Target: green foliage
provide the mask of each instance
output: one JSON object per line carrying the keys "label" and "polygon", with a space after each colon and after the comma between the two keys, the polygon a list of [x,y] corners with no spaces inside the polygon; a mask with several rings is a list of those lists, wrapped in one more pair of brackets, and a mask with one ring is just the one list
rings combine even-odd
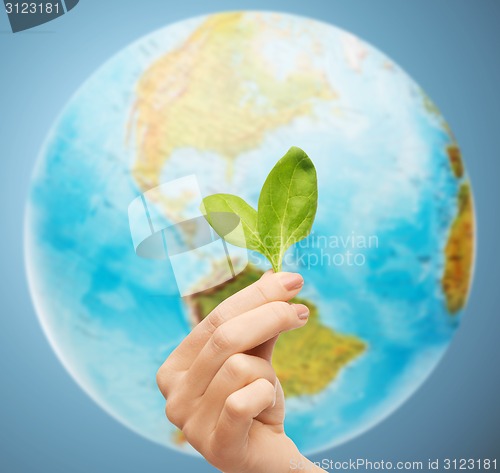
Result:
{"label": "green foliage", "polygon": [[[304,238],[310,233],[317,209],[318,192],[316,171],[312,162],[304,151],[293,146],[277,163],[267,177],[260,194],[257,211],[241,198],[230,194],[215,194],[204,198],[201,208],[207,220],[217,233],[231,244],[260,252],[270,261],[274,271],[280,271],[283,257],[288,248]],[[241,226],[235,225],[231,215],[237,216],[237,222],[241,221]]]}
{"label": "green foliage", "polygon": [[[230,194],[215,194],[204,198],[201,209],[209,223],[219,235],[224,237],[226,241],[236,246],[246,248],[260,252],[262,251],[261,241],[257,229],[257,211],[241,198]],[[242,225],[242,232],[232,228],[232,220],[225,217],[229,214],[233,214],[238,217],[237,222],[241,221]]]}

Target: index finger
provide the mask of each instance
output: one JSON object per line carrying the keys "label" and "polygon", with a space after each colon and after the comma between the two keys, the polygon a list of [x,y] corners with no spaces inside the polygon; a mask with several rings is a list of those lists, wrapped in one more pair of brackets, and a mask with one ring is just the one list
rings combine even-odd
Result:
{"label": "index finger", "polygon": [[296,296],[303,287],[304,281],[301,275],[297,273],[284,272],[274,273],[268,270],[259,280],[231,296],[220,304],[206,317],[201,321],[171,354],[169,358],[172,368],[179,370],[187,370],[198,354],[218,327],[229,320],[239,315],[259,307],[270,302],[279,301],[287,301]]}

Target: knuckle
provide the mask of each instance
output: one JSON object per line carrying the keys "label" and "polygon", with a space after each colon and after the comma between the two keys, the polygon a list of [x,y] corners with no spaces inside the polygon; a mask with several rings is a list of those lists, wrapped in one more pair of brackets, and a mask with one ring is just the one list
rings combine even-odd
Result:
{"label": "knuckle", "polygon": [[156,383],[157,385],[163,393],[163,389],[164,379],[162,370],[161,368],[157,370],[156,375]]}
{"label": "knuckle", "polygon": [[264,397],[266,402],[270,404],[274,401],[275,393],[275,389],[273,384],[267,379],[262,379],[260,380],[259,380],[262,386],[261,387],[262,396]]}
{"label": "knuckle", "polygon": [[233,419],[240,419],[245,417],[247,408],[246,404],[237,396],[233,393],[226,399],[225,404],[225,409],[229,417]]}
{"label": "knuckle", "polygon": [[168,391],[168,390],[161,371],[159,369],[156,374],[156,383],[161,393],[162,393],[165,397]]}
{"label": "knuckle", "polygon": [[156,382],[159,389],[162,394],[166,397],[169,391],[172,380],[170,374],[169,376],[169,371],[164,364],[160,367],[156,373]]}
{"label": "knuckle", "polygon": [[224,365],[226,372],[230,378],[235,379],[239,379],[247,376],[251,370],[251,369],[248,357],[249,356],[242,353],[236,353],[238,354],[231,355],[226,361]]}
{"label": "knuckle", "polygon": [[220,353],[224,353],[231,349],[232,343],[228,335],[227,331],[223,327],[219,327],[212,335],[211,340],[212,347],[214,351]]}
{"label": "knuckle", "polygon": [[257,296],[261,298],[263,302],[269,302],[269,297],[267,294],[266,286],[267,282],[265,283],[261,280],[259,280],[255,282],[253,286]]}
{"label": "knuckle", "polygon": [[276,318],[280,325],[286,324],[289,322],[292,309],[289,303],[280,301],[277,301],[270,304],[270,309]]}
{"label": "knuckle", "polygon": [[182,428],[183,420],[182,412],[181,412],[179,403],[176,400],[176,398],[170,398],[166,404],[165,410],[166,416],[170,422],[180,428]]}
{"label": "knuckle", "polygon": [[204,447],[205,439],[205,435],[201,426],[198,419],[194,418],[189,418],[184,424],[181,429],[182,432],[185,438],[194,449],[198,451],[204,455],[205,448]]}
{"label": "knuckle", "polygon": [[276,396],[275,385],[266,378],[260,378],[255,382],[258,387],[258,392],[259,402],[262,402],[263,405],[270,405],[274,403]]}
{"label": "knuckle", "polygon": [[168,368],[167,367],[167,361],[165,361],[158,369],[156,373],[156,378],[157,382],[165,377],[165,374]]}
{"label": "knuckle", "polygon": [[274,392],[274,387],[277,381],[277,377],[276,373],[274,369],[270,363],[267,363],[266,375],[264,376],[263,377],[270,382],[272,386]]}
{"label": "knuckle", "polygon": [[218,306],[206,317],[208,328],[209,333],[213,333],[225,322],[225,318],[222,311],[220,307]]}
{"label": "knuckle", "polygon": [[181,430],[185,437],[194,448],[196,444],[196,432],[200,429],[196,429],[196,428],[193,423],[193,419],[188,420],[190,421],[185,422]]}

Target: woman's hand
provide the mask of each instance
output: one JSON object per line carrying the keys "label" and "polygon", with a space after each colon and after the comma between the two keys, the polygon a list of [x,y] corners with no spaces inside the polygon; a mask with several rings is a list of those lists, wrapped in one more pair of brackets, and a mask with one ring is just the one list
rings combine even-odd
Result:
{"label": "woman's hand", "polygon": [[283,425],[285,412],[283,391],[271,364],[272,350],[280,332],[301,328],[307,323],[309,311],[305,305],[287,303],[302,289],[303,279],[299,274],[266,272],[260,280],[227,299],[198,324],[160,368],[157,375],[157,383],[167,401],[166,412],[168,419],[182,431],[189,443],[217,468],[227,473],[276,473],[287,472],[300,461],[305,462],[309,470],[322,471],[303,458],[293,443],[285,434]]}

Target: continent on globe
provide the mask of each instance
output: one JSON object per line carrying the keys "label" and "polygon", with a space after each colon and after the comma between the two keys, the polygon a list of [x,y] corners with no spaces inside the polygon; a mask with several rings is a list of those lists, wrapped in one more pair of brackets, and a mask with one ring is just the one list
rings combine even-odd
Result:
{"label": "continent on globe", "polygon": [[464,181],[460,186],[457,198],[458,211],[454,221],[451,226],[448,240],[445,249],[445,264],[444,273],[442,279],[442,286],[446,299],[448,311],[453,315],[463,308],[467,300],[473,264],[474,242],[474,220],[473,205],[470,184]]}
{"label": "continent on globe", "polygon": [[[327,387],[348,364],[362,354],[366,349],[366,343],[356,336],[340,334],[321,324],[317,307],[309,300],[302,298],[294,298],[294,302],[306,304],[310,310],[309,322],[301,329],[281,334],[275,346],[273,357],[273,365],[283,388],[286,397],[317,394]],[[214,288],[186,297],[185,300],[189,308],[193,325],[197,324],[213,310],[221,302],[240,290],[256,281],[262,276],[263,272],[250,264],[245,270],[233,279]]]}
{"label": "continent on globe", "polygon": [[462,178],[464,174],[464,167],[461,155],[460,149],[456,143],[449,144],[446,148],[449,160],[454,176],[458,179]]}
{"label": "continent on globe", "polygon": [[468,296],[472,274],[474,251],[474,211],[470,183],[464,179],[464,167],[460,148],[454,140],[446,147],[446,151],[453,176],[460,182],[457,198],[457,213],[451,226],[447,242],[444,250],[445,256],[445,262],[443,274],[441,281],[442,289],[445,295],[448,312],[453,315],[464,307]]}
{"label": "continent on globe", "polygon": [[316,100],[334,100],[337,96],[322,70],[316,67],[307,55],[299,55],[296,59],[302,67],[285,74],[262,54],[263,42],[284,41],[292,33],[258,15],[250,17],[243,12],[210,15],[178,48],[163,55],[146,70],[137,84],[133,120],[136,136],[140,137],[133,175],[140,187],[145,191],[159,184],[163,166],[176,149],[189,148],[215,153],[227,160],[226,171],[230,176],[232,161],[246,151],[258,149],[268,133],[297,119],[311,114]]}

